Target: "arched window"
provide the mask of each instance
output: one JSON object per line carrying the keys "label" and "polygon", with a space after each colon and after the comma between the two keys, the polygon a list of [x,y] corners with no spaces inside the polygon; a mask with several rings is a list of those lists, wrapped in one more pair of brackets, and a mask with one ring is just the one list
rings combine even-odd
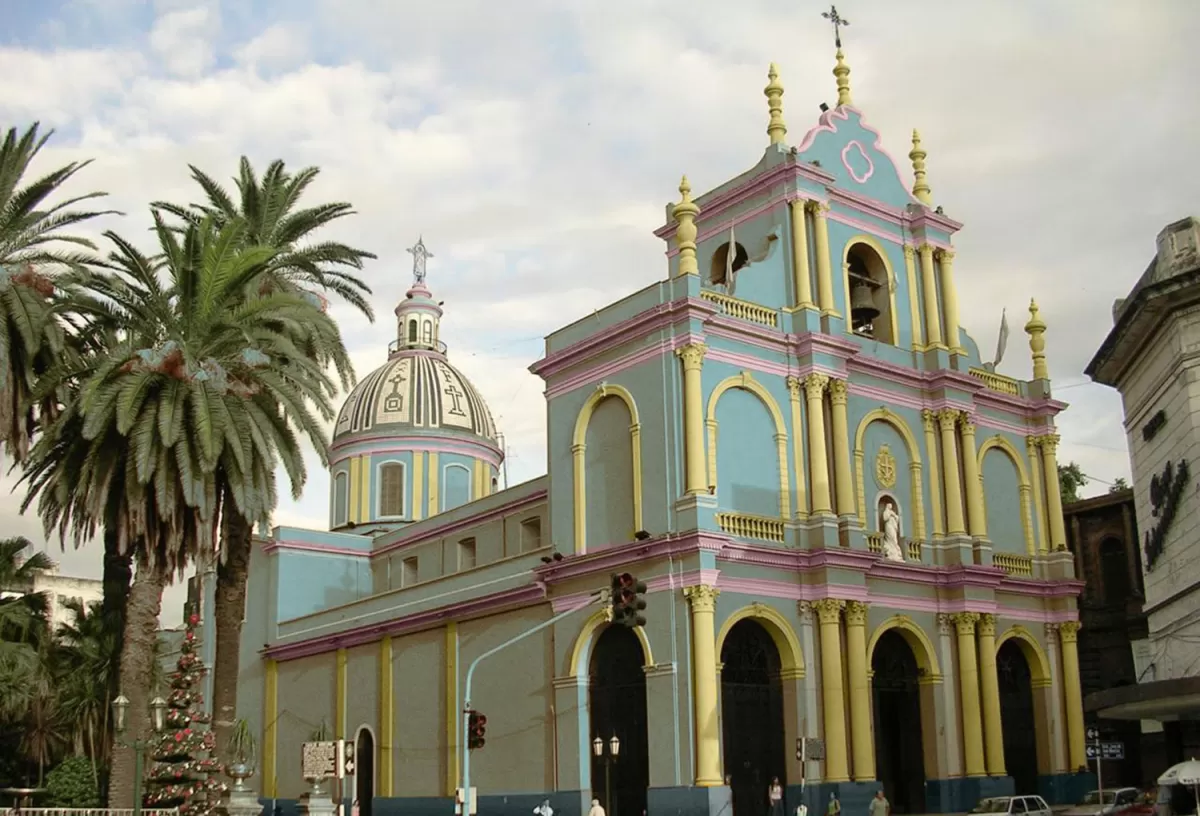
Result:
{"label": "arched window", "polygon": [[891,300],[890,282],[886,265],[874,248],[864,243],[857,243],[847,251],[845,271],[848,277],[852,329],[855,333],[886,343],[895,344],[892,329]]}
{"label": "arched window", "polygon": [[344,471],[340,471],[334,477],[334,496],[333,527],[339,527],[345,525],[348,521],[348,507],[349,483],[348,474]]}
{"label": "arched window", "polygon": [[400,462],[387,462],[379,465],[378,476],[378,515],[383,518],[395,518],[404,516],[405,512],[404,504],[405,494],[405,471],[404,464]]}
{"label": "arched window", "polygon": [[422,324],[422,341],[426,343],[432,343],[432,321],[426,320]]}
{"label": "arched window", "polygon": [[1127,557],[1123,543],[1115,538],[1106,538],[1101,543],[1099,549],[1100,568],[1105,604],[1109,606],[1123,606],[1130,595],[1131,584]]}
{"label": "arched window", "polygon": [[[712,257],[710,271],[710,282],[715,285],[724,285],[728,290],[733,290],[733,281],[728,279],[730,270],[729,261],[730,244],[728,242],[717,248]],[[748,253],[741,244],[733,243],[734,251],[732,270],[734,274],[749,264]]]}
{"label": "arched window", "polygon": [[408,321],[408,342],[417,342],[418,332],[417,321],[414,319]]}

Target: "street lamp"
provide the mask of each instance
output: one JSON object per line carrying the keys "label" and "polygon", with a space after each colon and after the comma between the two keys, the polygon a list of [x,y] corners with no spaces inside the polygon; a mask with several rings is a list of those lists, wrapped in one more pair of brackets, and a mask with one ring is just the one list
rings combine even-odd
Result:
{"label": "street lamp", "polygon": [[[119,693],[112,703],[115,730],[117,734],[117,745],[134,750],[135,766],[133,816],[141,816],[143,792],[143,753],[152,743],[152,738],[134,739],[130,742],[126,742],[123,737],[127,727],[127,715],[130,702],[123,694]],[[151,723],[154,735],[160,733],[165,729],[167,702],[160,696],[156,696],[150,703]]]}
{"label": "street lamp", "polygon": [[605,806],[611,816],[616,816],[616,809],[612,803],[611,792],[611,767],[617,761],[620,751],[620,739],[614,734],[608,742],[609,752],[605,753],[605,741],[597,735],[592,744],[594,756],[603,762],[605,770]]}

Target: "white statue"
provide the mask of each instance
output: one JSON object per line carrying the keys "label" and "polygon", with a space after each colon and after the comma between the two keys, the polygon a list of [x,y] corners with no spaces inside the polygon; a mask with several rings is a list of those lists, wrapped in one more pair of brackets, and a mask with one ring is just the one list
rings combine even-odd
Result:
{"label": "white statue", "polygon": [[900,519],[894,505],[891,501],[887,501],[884,505],[882,516],[883,526],[883,554],[886,559],[903,563],[904,559],[903,552],[899,544],[899,531]]}
{"label": "white statue", "polygon": [[435,256],[428,251],[423,243],[423,238],[419,238],[417,244],[412,247],[405,250],[413,255],[413,275],[414,283],[418,284],[423,283],[426,277],[426,269],[427,259]]}

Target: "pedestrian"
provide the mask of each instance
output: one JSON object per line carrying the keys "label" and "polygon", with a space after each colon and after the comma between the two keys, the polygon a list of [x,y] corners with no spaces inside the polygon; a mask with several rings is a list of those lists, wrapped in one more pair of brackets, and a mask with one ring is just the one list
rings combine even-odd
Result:
{"label": "pedestrian", "polygon": [[536,816],[553,816],[554,812],[550,804],[549,799],[544,799],[540,805],[532,810]]}
{"label": "pedestrian", "polygon": [[883,789],[881,788],[877,790],[875,797],[870,801],[868,816],[890,816],[890,803],[885,797]]}
{"label": "pedestrian", "polygon": [[606,816],[605,809],[601,806],[600,802],[597,798],[593,798],[591,804],[588,816]]}
{"label": "pedestrian", "polygon": [[840,816],[841,812],[841,806],[835,792],[831,792],[826,816]]}
{"label": "pedestrian", "polygon": [[773,778],[768,791],[768,796],[770,816],[783,816],[784,812],[783,799],[783,789],[777,776]]}

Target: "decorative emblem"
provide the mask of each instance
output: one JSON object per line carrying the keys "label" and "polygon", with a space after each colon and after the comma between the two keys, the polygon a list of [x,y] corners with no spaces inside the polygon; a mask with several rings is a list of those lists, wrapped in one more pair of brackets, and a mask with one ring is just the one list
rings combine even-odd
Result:
{"label": "decorative emblem", "polygon": [[875,460],[875,480],[882,489],[892,489],[896,483],[896,462],[887,444],[881,446]]}

